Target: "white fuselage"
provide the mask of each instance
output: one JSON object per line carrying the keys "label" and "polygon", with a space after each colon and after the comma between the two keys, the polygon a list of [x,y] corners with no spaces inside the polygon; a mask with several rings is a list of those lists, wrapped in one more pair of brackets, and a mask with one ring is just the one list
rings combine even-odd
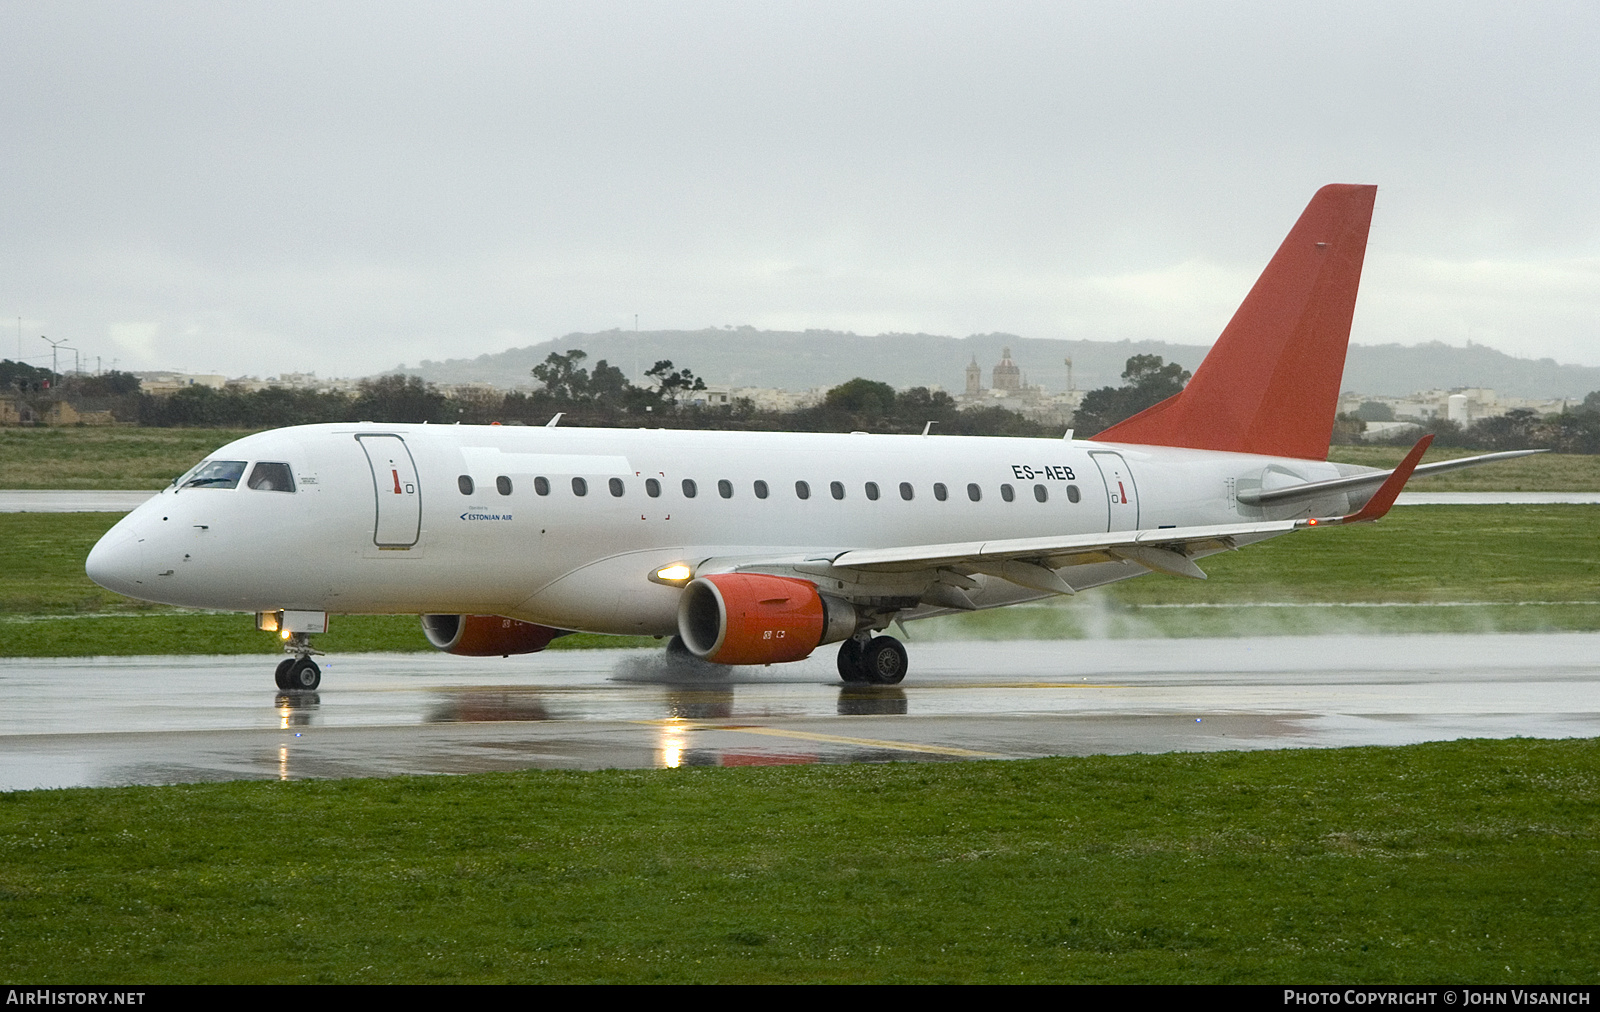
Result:
{"label": "white fuselage", "polygon": [[[676,562],[732,566],[741,558],[824,562],[847,550],[1239,522],[1344,513],[1367,495],[1339,493],[1272,512],[1238,503],[1238,491],[1338,477],[1356,469],[1330,463],[1174,448],[1017,438],[369,424],[308,425],[260,433],[223,446],[207,460],[244,462],[236,487],[170,487],[128,515],[97,545],[86,565],[96,582],[136,598],[184,606],[263,612],[291,609],[340,613],[464,613],[504,615],[563,629],[658,635],[673,633],[680,589],[649,579],[658,568]],[[987,608],[1041,595],[979,574],[972,602]],[[1123,561],[1076,567],[1073,583],[1079,589],[1147,572]],[[294,491],[248,487],[247,478],[258,462],[288,464]]]}

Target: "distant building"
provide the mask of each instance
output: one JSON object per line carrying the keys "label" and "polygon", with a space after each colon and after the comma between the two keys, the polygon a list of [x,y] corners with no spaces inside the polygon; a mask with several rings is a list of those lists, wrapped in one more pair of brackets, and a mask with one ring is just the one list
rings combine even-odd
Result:
{"label": "distant building", "polygon": [[996,391],[1019,392],[1024,389],[1023,378],[1020,368],[1012,361],[1010,348],[1006,346],[1003,350],[1001,362],[996,365],[992,371],[991,389]]}
{"label": "distant building", "polygon": [[734,387],[712,384],[702,390],[682,393],[680,400],[684,404],[714,407],[729,407],[740,401],[748,401],[756,410],[765,411],[790,412],[809,408],[821,403],[826,393],[826,388],[814,388],[804,391],[793,391],[771,388],[747,387]]}
{"label": "distant building", "polygon": [[1041,387],[1027,385],[1025,374],[1013,359],[1010,347],[1004,347],[1000,361],[991,369],[991,386],[986,390],[981,387],[982,369],[975,356],[965,370],[965,391],[957,400],[964,409],[1001,406],[1040,422],[1068,425],[1082,398],[1081,392],[1071,390],[1051,395]]}
{"label": "distant building", "polygon": [[1502,416],[1514,410],[1530,410],[1542,415],[1560,413],[1566,409],[1569,402],[1565,399],[1518,398],[1498,395],[1492,388],[1467,387],[1448,390],[1419,391],[1403,397],[1366,395],[1353,391],[1341,392],[1338,408],[1340,413],[1356,413],[1363,404],[1375,403],[1387,406],[1394,415],[1395,423],[1369,423],[1368,434],[1373,434],[1373,424],[1395,425],[1407,423],[1416,424],[1444,418],[1463,427],[1484,419]]}
{"label": "distant building", "polygon": [[471,401],[486,400],[497,397],[503,397],[503,393],[492,383],[477,381],[452,384],[440,385],[436,387],[437,391],[447,398],[451,399]]}
{"label": "distant building", "polygon": [[347,378],[319,378],[314,372],[306,373],[284,373],[278,376],[270,376],[263,380],[253,376],[245,376],[227,380],[226,387],[250,394],[271,388],[279,388],[293,390],[305,390],[321,393],[355,393],[359,388],[359,380]]}
{"label": "distant building", "polygon": [[65,400],[54,400],[39,404],[12,397],[0,397],[0,425],[95,426],[106,426],[115,424],[112,412],[107,410],[81,411]]}
{"label": "distant building", "polygon": [[225,376],[213,374],[190,374],[166,371],[134,372],[139,379],[141,392],[159,396],[171,394],[190,386],[204,386],[221,390],[228,383]]}

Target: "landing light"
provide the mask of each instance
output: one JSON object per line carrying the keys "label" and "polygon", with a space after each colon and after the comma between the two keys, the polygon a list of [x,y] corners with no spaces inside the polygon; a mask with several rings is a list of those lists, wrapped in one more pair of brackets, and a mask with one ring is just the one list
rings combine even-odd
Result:
{"label": "landing light", "polygon": [[656,570],[650,577],[652,581],[678,587],[685,585],[693,576],[693,569],[686,563],[675,563]]}

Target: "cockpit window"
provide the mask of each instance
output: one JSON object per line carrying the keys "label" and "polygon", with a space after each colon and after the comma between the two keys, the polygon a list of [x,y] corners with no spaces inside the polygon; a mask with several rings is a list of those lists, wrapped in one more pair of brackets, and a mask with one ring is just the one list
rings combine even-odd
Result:
{"label": "cockpit window", "polygon": [[286,463],[261,461],[254,465],[247,483],[251,489],[288,492],[295,492],[295,486],[290,466]]}
{"label": "cockpit window", "polygon": [[182,484],[180,488],[221,488],[232,489],[236,487],[245,470],[246,461],[211,460],[203,462]]}

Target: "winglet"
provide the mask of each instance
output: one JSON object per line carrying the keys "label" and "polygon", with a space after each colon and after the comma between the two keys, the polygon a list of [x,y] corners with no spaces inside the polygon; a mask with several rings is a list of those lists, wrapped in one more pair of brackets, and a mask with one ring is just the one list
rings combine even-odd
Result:
{"label": "winglet", "polygon": [[1339,523],[1352,523],[1378,520],[1388,512],[1434,438],[1434,434],[1427,434],[1420,439],[1408,453],[1401,463],[1365,504],[1361,509],[1340,519]]}

